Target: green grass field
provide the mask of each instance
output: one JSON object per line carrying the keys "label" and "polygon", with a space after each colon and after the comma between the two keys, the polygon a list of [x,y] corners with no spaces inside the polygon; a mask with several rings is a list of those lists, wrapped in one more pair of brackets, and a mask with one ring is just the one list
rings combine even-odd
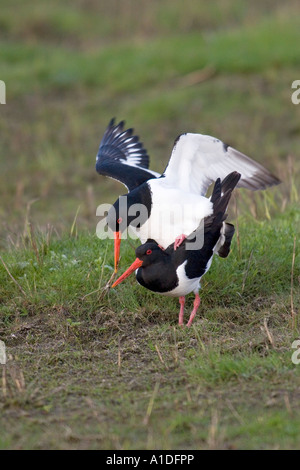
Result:
{"label": "green grass field", "polygon": [[[0,339],[6,343],[7,363],[0,366],[0,449],[299,449],[300,413],[299,401],[300,365],[292,363],[293,341],[300,338],[300,205],[300,105],[292,104],[292,81],[299,79],[300,20],[297,2],[246,1],[195,2],[171,0],[149,2],[133,0],[44,2],[32,1],[30,9],[22,0],[0,6],[0,79],[6,83],[6,105],[0,105],[0,181]],[[103,202],[112,202],[127,190],[115,181],[98,176],[94,168],[97,149],[106,126],[113,116],[133,126],[151,155],[151,169],[163,172],[177,134],[188,131],[214,135],[265,165],[283,180],[281,185],[262,193],[236,192],[230,207],[230,219],[237,227],[231,254],[227,259],[215,258],[210,270],[203,279],[199,312],[191,329],[177,327],[179,301],[151,293],[138,285],[133,276],[112,290],[107,287],[113,271],[113,242],[96,238],[96,207]],[[137,240],[122,242],[120,273],[133,261]],[[186,319],[192,306],[192,294],[186,303]]]}

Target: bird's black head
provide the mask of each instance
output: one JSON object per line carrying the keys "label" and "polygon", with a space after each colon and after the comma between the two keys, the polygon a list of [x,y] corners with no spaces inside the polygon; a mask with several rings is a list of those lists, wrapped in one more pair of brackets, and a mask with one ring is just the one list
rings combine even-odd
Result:
{"label": "bird's black head", "polygon": [[130,226],[139,229],[141,225],[145,223],[149,216],[149,204],[145,204],[141,195],[138,190],[134,190],[129,193],[118,198],[108,212],[107,219],[107,223],[110,229],[114,232],[118,232],[122,233]]}
{"label": "bird's black head", "polygon": [[136,253],[136,257],[142,261],[143,262],[142,266],[145,267],[152,264],[156,263],[162,260],[167,256],[168,256],[165,252],[156,242],[152,241],[149,241],[144,244],[139,246],[136,250],[135,253]]}
{"label": "bird's black head", "polygon": [[145,268],[148,266],[154,265],[159,262],[166,260],[169,256],[164,250],[160,248],[158,244],[152,240],[140,246],[136,250],[136,254],[137,258],[132,264],[115,282],[112,286],[113,288],[120,283],[125,279],[132,273],[140,268]]}
{"label": "bird's black head", "polygon": [[123,233],[127,229],[130,222],[128,218],[128,206],[127,195],[123,196],[120,196],[112,206],[108,212],[106,220],[109,228],[114,232],[118,232]]}
{"label": "bird's black head", "polygon": [[106,218],[107,224],[114,236],[115,250],[115,272],[117,271],[120,255],[121,234],[126,231],[129,226],[130,226],[138,230],[140,226],[144,224],[148,217],[148,208],[141,202],[140,193],[134,190],[126,195],[120,196],[109,210]]}

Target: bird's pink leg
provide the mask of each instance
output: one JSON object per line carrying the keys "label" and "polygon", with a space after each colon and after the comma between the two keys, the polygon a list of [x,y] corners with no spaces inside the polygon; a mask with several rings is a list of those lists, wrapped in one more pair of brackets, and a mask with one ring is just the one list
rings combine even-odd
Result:
{"label": "bird's pink leg", "polygon": [[182,234],[177,237],[176,238],[174,244],[174,251],[176,251],[176,250],[183,242],[187,237],[185,236],[187,235]]}
{"label": "bird's pink leg", "polygon": [[186,297],[183,296],[179,297],[180,307],[179,317],[179,321],[178,323],[181,327],[183,324],[184,308],[185,302],[185,298]]}
{"label": "bird's pink leg", "polygon": [[198,309],[200,305],[201,300],[198,293],[196,294],[195,295],[194,306],[190,316],[189,320],[187,324],[187,327],[190,327],[192,323]]}

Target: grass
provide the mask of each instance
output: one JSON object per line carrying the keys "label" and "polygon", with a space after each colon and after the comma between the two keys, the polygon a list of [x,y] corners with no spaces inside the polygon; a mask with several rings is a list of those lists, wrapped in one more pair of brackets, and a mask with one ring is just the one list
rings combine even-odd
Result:
{"label": "grass", "polygon": [[[1,53],[1,58],[4,68],[2,75],[10,85],[11,93],[23,93],[32,87],[47,93],[51,90],[63,91],[79,87],[105,87],[106,92],[110,95],[129,93],[160,85],[166,81],[202,69],[208,65],[214,69],[216,73],[254,73],[270,67],[278,70],[286,66],[297,66],[299,62],[297,51],[293,46],[299,37],[298,20],[276,19],[262,21],[253,32],[252,26],[242,30],[223,32],[212,35],[201,35],[197,33],[154,39],[146,49],[144,42],[136,44],[112,45],[102,49],[83,51],[59,49],[51,45],[22,45],[14,42],[8,43]],[[28,75],[27,66],[29,60],[36,82],[32,84],[32,75]],[[234,46],[238,41],[241,45],[237,55]],[[179,56],[178,50],[183,51]]]}
{"label": "grass", "polygon": [[[1,108],[0,170],[2,174],[0,217],[0,338],[6,343],[8,360],[1,368],[0,403],[0,449],[299,449],[299,367],[291,361],[293,341],[299,337],[300,282],[299,259],[300,212],[299,207],[299,107],[291,103],[291,82],[297,78],[299,62],[295,46],[299,41],[297,6],[292,2],[270,7],[270,2],[219,1],[218,6],[188,2],[183,13],[179,1],[153,2],[89,2],[83,9],[82,2],[62,3],[54,0],[44,5],[34,0],[30,11],[21,1],[13,15],[10,5],[4,5],[0,36],[1,78],[7,85],[7,104]],[[201,305],[192,329],[178,328],[178,301],[154,294],[138,286],[133,276],[113,290],[106,288],[113,271],[113,246],[111,240],[99,240],[95,234],[97,204],[114,201],[125,190],[118,183],[98,176],[94,169],[94,158],[105,126],[114,114],[136,128],[149,151],[153,169],[163,171],[176,136],[185,130],[215,135],[258,160],[281,177],[283,184],[258,195],[239,190],[231,203],[230,218],[238,228],[229,259],[216,258],[202,282]],[[132,262],[136,242],[122,242],[121,271]],[[186,318],[192,307],[193,296],[187,297]]]}
{"label": "grass", "polygon": [[[267,222],[256,221],[249,231],[249,219],[239,221],[239,235],[243,243],[240,253],[236,241],[231,256],[226,260],[217,259],[203,281],[201,309],[191,330],[177,328],[178,302],[145,291],[132,279],[112,291],[105,290],[113,269],[112,242],[99,240],[90,233],[79,233],[76,237],[52,238],[35,237],[36,241],[24,240],[24,245],[3,254],[2,260],[7,268],[1,270],[1,335],[13,356],[4,370],[5,384],[2,388],[2,418],[4,427],[13,430],[14,443],[4,434],[3,448],[103,448],[107,449],[178,448],[297,448],[299,428],[298,397],[299,368],[291,362],[292,343],[299,333],[291,313],[290,280],[295,229],[300,216],[297,206]],[[294,288],[295,310],[299,311],[299,250],[295,254]],[[122,265],[128,265],[133,258],[132,244],[123,242]],[[26,422],[13,418],[20,411],[26,418]],[[150,414],[148,408],[155,389],[156,393]],[[193,307],[190,295],[187,309]],[[283,248],[282,239],[288,240]],[[20,385],[22,375],[25,383]]]}

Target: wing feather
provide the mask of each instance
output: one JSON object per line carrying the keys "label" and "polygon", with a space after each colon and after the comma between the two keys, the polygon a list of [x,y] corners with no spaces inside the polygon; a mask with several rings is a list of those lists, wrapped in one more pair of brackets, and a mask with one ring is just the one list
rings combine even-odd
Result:
{"label": "wing feather", "polygon": [[273,185],[279,184],[280,180],[260,164],[216,138],[207,135],[187,133],[181,135],[176,139],[172,153],[168,164],[163,174],[166,183],[180,188],[186,191],[195,193],[205,195],[210,184],[218,178],[222,180],[231,172],[236,171],[241,174],[241,178],[237,186],[253,190],[264,189]]}
{"label": "wing feather", "polygon": [[110,177],[124,184],[129,191],[137,187],[146,181],[160,176],[158,173],[149,170],[149,156],[138,136],[133,135],[134,130],[131,128],[124,130],[125,121],[121,121],[119,124],[115,125],[115,119],[112,119],[109,124],[104,134],[100,144],[96,159],[96,169],[99,174]]}

